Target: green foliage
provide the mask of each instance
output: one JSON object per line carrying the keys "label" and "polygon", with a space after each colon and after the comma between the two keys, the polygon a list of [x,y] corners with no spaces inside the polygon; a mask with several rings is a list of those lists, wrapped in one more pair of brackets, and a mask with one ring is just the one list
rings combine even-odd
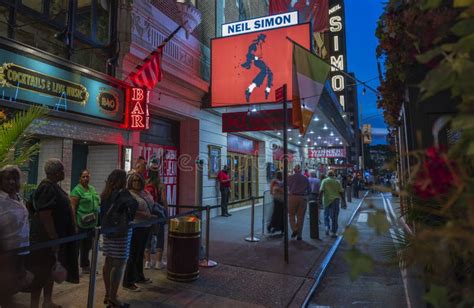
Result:
{"label": "green foliage", "polygon": [[[449,124],[451,132],[457,137],[455,143],[450,145],[448,153],[436,146],[409,155],[412,163],[408,183],[401,193],[410,202],[405,205],[407,223],[415,226],[416,233],[412,236],[397,238],[405,266],[416,266],[423,269],[422,278],[429,289],[424,299],[434,307],[470,307],[474,305],[474,202],[474,77],[474,0],[432,0],[410,1],[389,0],[379,21],[376,35],[379,39],[378,55],[384,58],[386,73],[379,89],[382,96],[379,104],[389,125],[397,127],[400,108],[403,103],[418,104],[423,100],[424,108],[429,108],[429,103],[442,97],[444,103],[456,106],[459,112],[451,117]],[[383,219],[380,215],[370,223],[375,229],[384,230]],[[418,98],[411,96],[411,101],[406,103],[404,95],[408,91],[420,94]],[[387,256],[396,257],[387,244]],[[439,127],[433,130],[434,137],[438,134]]]}
{"label": "green foliage", "polygon": [[39,144],[32,144],[33,135],[27,130],[34,121],[45,116],[47,111],[44,107],[31,107],[30,109],[17,113],[14,118],[0,125],[0,168],[9,164],[21,166],[25,165],[39,150]]}
{"label": "green foliage", "polygon": [[351,245],[355,245],[358,240],[359,236],[359,232],[358,232],[357,228],[353,227],[349,227],[345,230],[344,235],[344,239]]}
{"label": "green foliage", "polygon": [[448,291],[446,288],[433,284],[431,284],[429,292],[425,294],[424,299],[429,303],[435,308],[438,308],[449,307],[448,300]]}
{"label": "green foliage", "polygon": [[360,275],[365,273],[369,273],[373,271],[373,260],[367,255],[363,253],[358,249],[353,247],[345,253],[344,256],[345,261],[350,265],[350,277],[353,281]]}
{"label": "green foliage", "polygon": [[374,213],[369,213],[368,220],[368,225],[374,229],[377,235],[381,235],[386,233],[389,229],[390,225],[385,215],[382,211],[377,211]]}

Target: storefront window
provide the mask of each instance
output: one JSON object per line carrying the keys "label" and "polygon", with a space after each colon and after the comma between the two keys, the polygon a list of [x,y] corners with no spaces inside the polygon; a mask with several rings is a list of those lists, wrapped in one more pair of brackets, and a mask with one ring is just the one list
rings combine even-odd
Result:
{"label": "storefront window", "polygon": [[50,0],[49,9],[50,19],[60,24],[65,25],[67,20],[68,2],[68,0]]}
{"label": "storefront window", "polygon": [[[77,63],[91,68],[98,71],[106,73],[106,64],[108,57],[108,51],[103,48],[93,48],[90,44],[85,44],[78,40],[74,40],[74,52],[72,60]],[[93,54],[93,56],[90,55]]]}
{"label": "storefront window", "polygon": [[48,24],[40,22],[36,19],[30,17],[23,14],[17,14],[17,21],[18,27],[16,31],[15,39],[29,45],[61,57],[66,57],[67,45],[63,42],[54,38],[54,34],[58,33],[57,29],[50,27]]}
{"label": "storefront window", "polygon": [[6,7],[2,5],[0,5],[0,35],[7,37],[8,35],[8,24],[9,8]]}
{"label": "storefront window", "polygon": [[30,8],[41,13],[43,12],[43,1],[41,0],[22,0],[22,4],[25,6]]}
{"label": "storefront window", "polygon": [[107,44],[109,39],[109,14],[108,9],[109,8],[102,6],[108,2],[103,1],[99,1],[97,5],[97,25],[96,40],[101,43],[103,44]]}
{"label": "storefront window", "polygon": [[79,0],[77,3],[76,26],[76,30],[81,33],[87,37],[91,37],[92,19],[92,0]]}

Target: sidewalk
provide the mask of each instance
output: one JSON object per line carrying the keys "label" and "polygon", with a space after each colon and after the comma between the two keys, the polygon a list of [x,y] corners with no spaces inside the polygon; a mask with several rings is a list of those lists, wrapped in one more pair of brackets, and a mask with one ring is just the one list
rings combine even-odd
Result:
{"label": "sidewalk", "polygon": [[[289,240],[289,265],[284,262],[283,236],[262,236],[262,207],[256,207],[255,224],[255,235],[261,241],[252,243],[243,240],[250,234],[250,209],[233,212],[231,217],[216,217],[211,220],[210,251],[210,258],[220,264],[213,268],[200,268],[200,279],[190,283],[180,283],[166,279],[166,270],[146,270],[145,275],[153,280],[153,284],[141,286],[142,291],[135,293],[119,289],[119,296],[133,307],[244,307],[299,307],[314,281],[312,277],[334,240],[324,234],[324,226],[320,224],[320,240],[312,240],[309,235],[309,220],[307,216],[304,226],[303,241]],[[82,276],[80,285],[64,284],[55,286],[53,300],[64,307],[86,307],[89,275]],[[341,231],[361,199],[353,199],[346,210],[341,210],[339,219]],[[95,307],[103,307],[104,288],[101,274],[97,275]],[[22,307],[29,307],[29,294],[19,294],[15,297]],[[101,273],[101,259],[98,265]]]}

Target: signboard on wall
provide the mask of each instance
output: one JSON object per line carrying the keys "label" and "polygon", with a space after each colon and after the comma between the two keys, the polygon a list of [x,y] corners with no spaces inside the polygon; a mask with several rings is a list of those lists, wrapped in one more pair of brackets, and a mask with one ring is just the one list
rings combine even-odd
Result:
{"label": "signboard on wall", "polygon": [[125,85],[117,80],[105,75],[101,78],[97,77],[100,73],[88,74],[83,68],[77,67],[72,64],[48,55],[44,55],[40,52],[0,37],[0,98],[6,100],[45,105],[55,110],[77,113],[93,117],[119,122],[123,122],[125,105]]}
{"label": "signboard on wall", "polygon": [[[166,186],[166,195],[168,204],[175,205],[177,204],[177,189],[178,179],[177,181],[178,173],[178,149],[173,146],[165,146],[153,144],[143,143],[139,145],[139,155],[144,157],[148,165],[152,157],[154,156],[158,159],[161,181]],[[169,208],[170,214],[175,214],[175,208]]]}
{"label": "signboard on wall", "polygon": [[247,33],[260,31],[283,27],[298,24],[298,11],[294,11],[281,14],[270,15],[252,19],[229,23],[222,25],[222,37],[229,36]]}
{"label": "signboard on wall", "polygon": [[329,51],[331,67],[330,78],[331,86],[343,109],[346,110],[345,106],[346,102],[346,76],[339,71],[346,71],[347,65],[346,54],[345,25],[344,4],[344,0],[329,0]]}
{"label": "signboard on wall", "polygon": [[345,148],[341,147],[343,148],[324,148],[309,150],[308,153],[308,157],[311,158],[342,158],[346,157],[346,152]]}
{"label": "signboard on wall", "polygon": [[136,87],[132,87],[127,90],[127,124],[127,128],[131,130],[145,130],[149,129],[149,124],[150,118],[148,106],[149,104],[149,96],[150,92],[145,88]]}
{"label": "signboard on wall", "polygon": [[275,90],[284,84],[288,85],[288,93],[292,93],[292,43],[286,38],[288,37],[308,49],[310,48],[310,23],[256,32],[213,39],[211,41],[211,107],[235,106],[244,104],[269,103],[275,102]]}
{"label": "signboard on wall", "polygon": [[[277,130],[283,129],[284,117],[283,110],[279,109],[274,110],[263,110],[256,112],[245,112],[223,113],[222,116],[222,132],[233,132],[254,131]],[[291,109],[287,110],[288,128],[293,128],[291,122],[292,116]]]}

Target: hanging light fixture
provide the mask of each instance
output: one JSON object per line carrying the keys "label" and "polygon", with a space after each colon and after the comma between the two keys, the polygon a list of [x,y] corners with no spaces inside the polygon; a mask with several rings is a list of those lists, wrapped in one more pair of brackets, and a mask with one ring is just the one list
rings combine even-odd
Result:
{"label": "hanging light fixture", "polygon": [[320,120],[319,119],[317,116],[312,120],[316,122]]}
{"label": "hanging light fixture", "polygon": [[314,131],[312,130],[311,129],[310,134],[314,134]]}
{"label": "hanging light fixture", "polygon": [[328,129],[327,125],[325,123],[323,129],[326,130]]}
{"label": "hanging light fixture", "polygon": [[334,134],[331,130],[330,136],[333,137],[334,135]]}
{"label": "hanging light fixture", "polygon": [[320,140],[323,138],[320,136],[318,136],[317,139]]}

